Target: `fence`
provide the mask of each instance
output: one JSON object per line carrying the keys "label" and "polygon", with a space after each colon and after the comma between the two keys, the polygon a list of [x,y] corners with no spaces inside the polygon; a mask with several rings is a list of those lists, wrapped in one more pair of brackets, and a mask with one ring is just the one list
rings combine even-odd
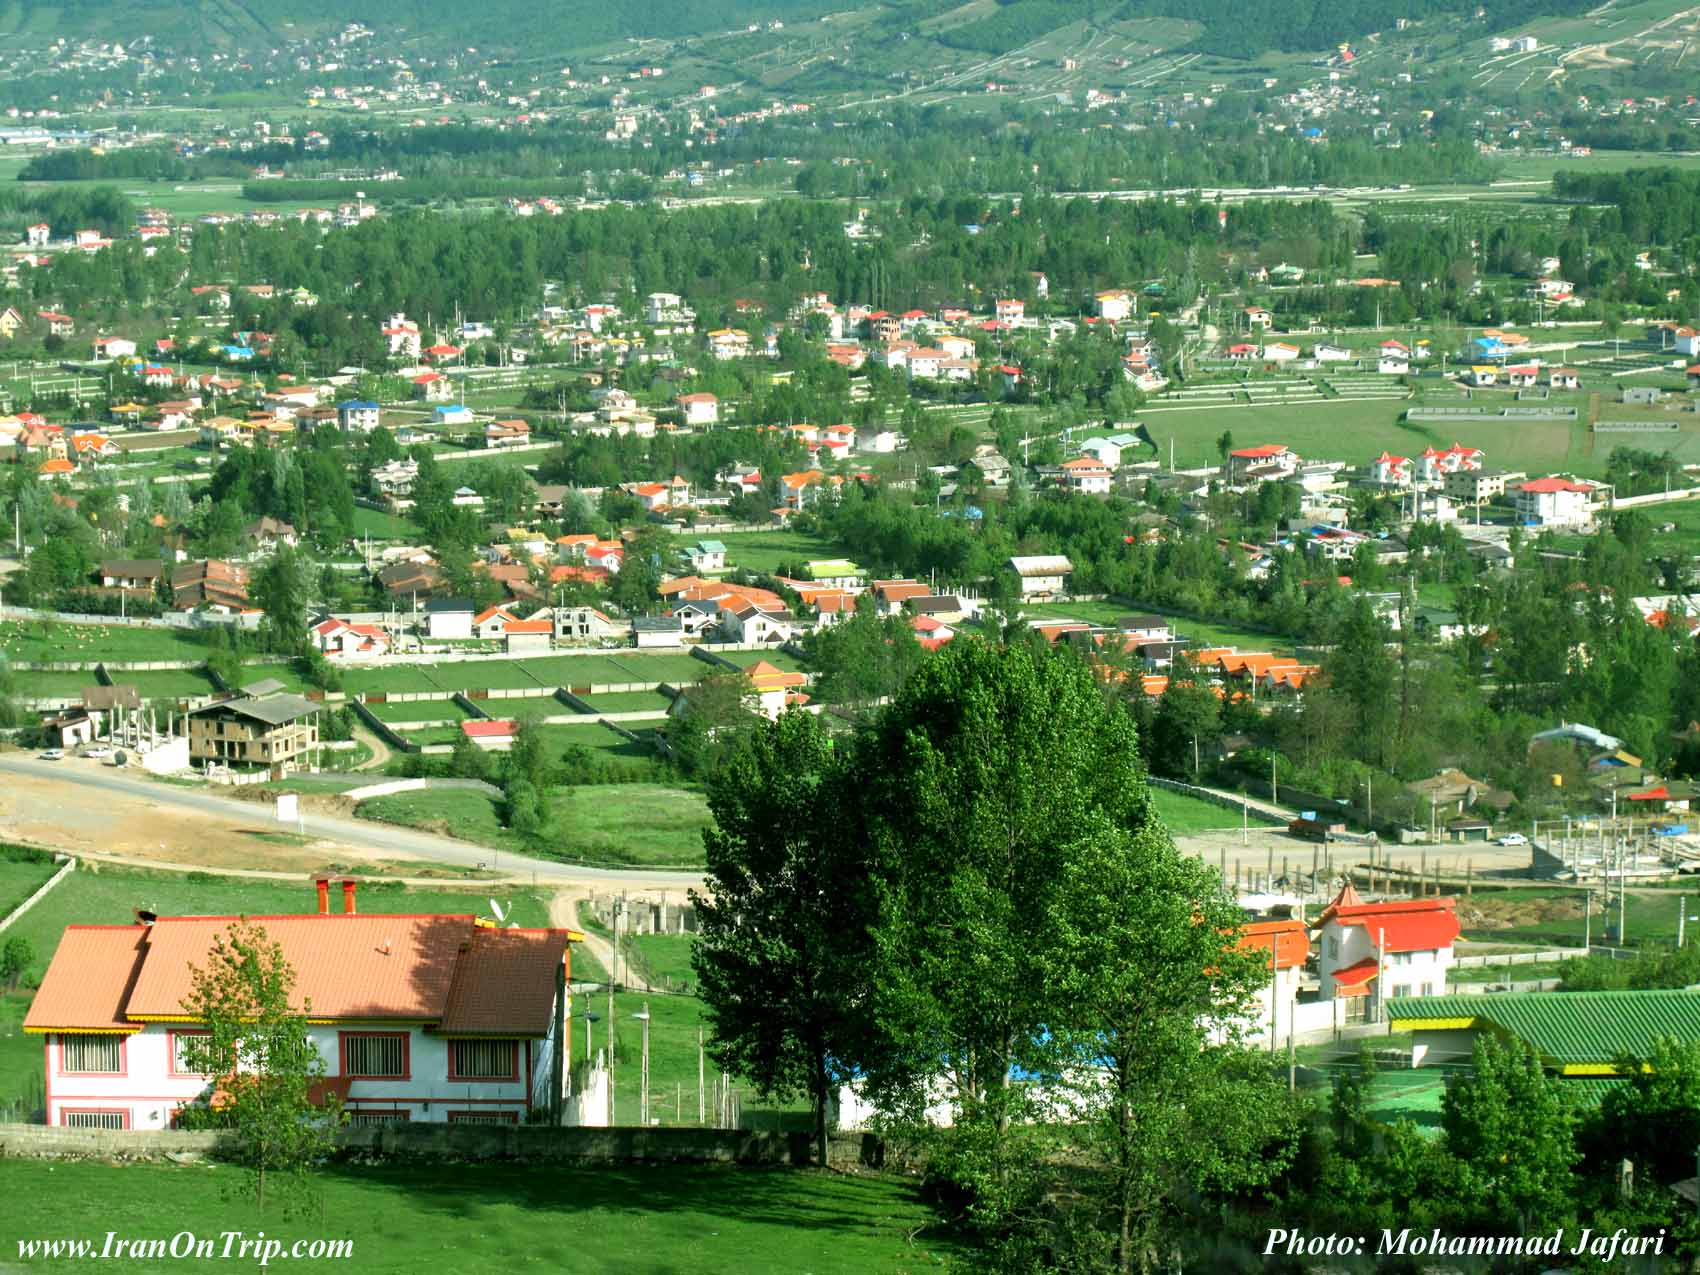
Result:
{"label": "fence", "polygon": [[1458,420],[1507,419],[1575,422],[1578,418],[1578,410],[1574,407],[1545,406],[1457,407],[1424,406],[1406,409],[1406,420],[1413,423]]}
{"label": "fence", "polygon": [[1661,433],[1680,433],[1681,426],[1679,422],[1673,421],[1608,421],[1602,420],[1593,424],[1592,430],[1597,433],[1631,433],[1638,432]]}
{"label": "fence", "polygon": [[41,886],[9,913],[0,923],[0,932],[4,931],[33,907],[77,867],[76,858],[66,856],[61,867]]}
{"label": "fence", "polygon": [[340,795],[356,802],[407,792],[434,790],[458,790],[475,791],[492,798],[501,798],[505,795],[500,788],[480,780],[461,778],[419,778],[398,780],[373,784],[346,791]]}
{"label": "fence", "polygon": [[1480,968],[1548,963],[1589,955],[1589,948],[1559,948],[1533,952],[1502,953],[1477,956],[1457,957],[1453,963],[1456,968]]}
{"label": "fence", "polygon": [[[407,739],[387,723],[378,718],[360,699],[350,700],[350,705],[358,717],[388,746],[397,751],[418,755],[422,750],[420,745]],[[440,751],[452,751],[451,747],[444,746]]]}
{"label": "fence", "polygon": [[[418,1122],[344,1128],[336,1134],[340,1152],[360,1157],[433,1162],[512,1160],[532,1162],[621,1163],[714,1163],[750,1166],[810,1166],[812,1159],[811,1134],[672,1127],[559,1128],[539,1125],[485,1125]],[[63,1160],[98,1159],[157,1160],[216,1156],[230,1147],[227,1134],[216,1132],[75,1129],[18,1124],[0,1125],[0,1157]],[[872,1134],[834,1133],[829,1138],[829,1164],[839,1168],[880,1167],[887,1161],[884,1141]]]}

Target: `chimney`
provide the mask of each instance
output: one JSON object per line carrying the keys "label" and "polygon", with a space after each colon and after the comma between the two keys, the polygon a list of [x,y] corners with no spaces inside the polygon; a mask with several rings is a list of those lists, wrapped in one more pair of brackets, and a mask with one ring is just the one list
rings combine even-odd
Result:
{"label": "chimney", "polygon": [[329,911],[329,888],[330,882],[328,878],[320,878],[315,881],[317,893],[317,910],[319,915],[327,915]]}
{"label": "chimney", "polygon": [[356,913],[356,895],[357,881],[353,879],[343,879],[341,883],[343,892],[343,910],[345,914],[352,915]]}

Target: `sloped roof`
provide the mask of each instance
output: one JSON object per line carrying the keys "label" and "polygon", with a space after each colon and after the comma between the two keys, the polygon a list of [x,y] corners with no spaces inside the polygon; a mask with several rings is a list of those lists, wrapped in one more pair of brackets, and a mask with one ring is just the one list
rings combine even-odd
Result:
{"label": "sloped roof", "polygon": [[1686,1040],[1700,1039],[1700,992],[1655,990],[1552,993],[1516,993],[1428,998],[1394,998],[1388,1002],[1392,1030],[1399,1031],[1441,1021],[1458,1028],[1489,1025],[1529,1042],[1549,1065],[1611,1065],[1622,1054],[1646,1058],[1660,1036]]}
{"label": "sloped roof", "polygon": [[123,1010],[146,955],[145,930],[137,926],[68,926],[26,1016],[25,1031],[38,1032],[64,1028],[135,1031],[141,1026],[127,1021]]}
{"label": "sloped roof", "polygon": [[1453,898],[1439,898],[1347,905],[1330,905],[1319,920],[1324,926],[1331,921],[1342,926],[1362,926],[1373,940],[1379,940],[1385,952],[1397,952],[1432,950],[1450,945],[1458,938],[1460,931]]}

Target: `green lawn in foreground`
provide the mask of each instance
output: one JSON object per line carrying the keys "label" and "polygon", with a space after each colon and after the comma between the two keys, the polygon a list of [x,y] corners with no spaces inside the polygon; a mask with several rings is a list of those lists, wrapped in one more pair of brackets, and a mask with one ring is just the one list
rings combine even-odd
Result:
{"label": "green lawn in foreground", "polygon": [[[422,1270],[513,1269],[620,1275],[744,1270],[839,1275],[909,1272],[944,1265],[950,1253],[927,1227],[931,1219],[912,1181],[880,1175],[855,1176],[794,1170],[653,1164],[630,1167],[481,1165],[336,1167],[317,1176],[323,1206],[309,1218],[287,1219],[275,1208],[261,1216],[250,1202],[223,1199],[221,1188],[239,1172],[227,1167],[43,1163],[12,1160],[0,1163],[0,1192],[32,1203],[1,1228],[0,1247],[14,1253],[17,1239],[60,1236],[168,1238],[184,1229],[208,1239],[234,1229],[291,1243],[323,1237],[353,1239],[353,1260],[292,1260],[285,1266],[303,1270],[414,1274]],[[159,1260],[100,1262],[126,1273],[228,1270],[230,1260]]]}
{"label": "green lawn in foreground", "polygon": [[44,1089],[44,1049],[41,1037],[23,1033],[22,1023],[32,996],[31,992],[21,991],[0,996],[0,1119],[26,1122],[39,1119]]}
{"label": "green lawn in foreground", "polygon": [[[1158,816],[1173,835],[1182,836],[1208,831],[1242,827],[1242,813],[1185,794],[1154,787],[1150,790]],[[1275,826],[1270,822],[1253,815],[1249,823],[1255,827]]]}
{"label": "green lawn in foreground", "polygon": [[536,853],[569,862],[616,863],[685,867],[702,863],[701,830],[710,822],[705,801],[699,792],[656,784],[592,784],[552,791],[548,796],[554,827],[544,848],[526,847],[501,823],[496,800],[475,791],[449,790],[410,792],[363,801],[357,809],[361,817],[434,831],[497,848]]}

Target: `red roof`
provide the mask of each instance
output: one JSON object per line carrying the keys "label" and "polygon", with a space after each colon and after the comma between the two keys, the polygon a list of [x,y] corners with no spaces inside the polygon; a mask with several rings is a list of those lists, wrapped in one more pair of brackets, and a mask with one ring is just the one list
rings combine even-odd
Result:
{"label": "red roof", "polygon": [[1641,792],[1629,794],[1627,800],[1636,801],[1665,801],[1671,799],[1666,785],[1661,785]]}
{"label": "red roof", "polygon": [[470,720],[462,723],[461,728],[466,738],[497,738],[511,736],[517,731],[517,724],[511,719],[495,719],[493,720]]}
{"label": "red roof", "polygon": [[1333,976],[1336,983],[1336,994],[1343,996],[1360,996],[1368,994],[1368,985],[1378,974],[1378,961],[1372,957],[1334,971]]}
{"label": "red roof", "polygon": [[1593,489],[1587,485],[1560,478],[1543,478],[1520,484],[1520,490],[1537,494],[1546,494],[1564,492],[1587,493]]}
{"label": "red roof", "polygon": [[1283,454],[1288,450],[1285,445],[1273,444],[1234,450],[1231,454],[1235,457],[1249,459],[1261,459],[1272,458]]}
{"label": "red roof", "polygon": [[1384,952],[1398,952],[1432,950],[1451,945],[1458,937],[1460,929],[1451,898],[1396,901],[1328,907],[1321,919],[1324,926],[1330,921],[1342,926],[1361,926],[1380,944]]}
{"label": "red roof", "polygon": [[1302,922],[1292,919],[1249,923],[1245,926],[1235,946],[1242,951],[1260,950],[1272,952],[1277,968],[1298,968],[1303,966],[1308,956],[1310,944],[1307,930]]}
{"label": "red roof", "polygon": [[545,618],[536,620],[519,620],[511,621],[504,627],[504,632],[508,634],[552,634],[553,626],[551,620]]}

